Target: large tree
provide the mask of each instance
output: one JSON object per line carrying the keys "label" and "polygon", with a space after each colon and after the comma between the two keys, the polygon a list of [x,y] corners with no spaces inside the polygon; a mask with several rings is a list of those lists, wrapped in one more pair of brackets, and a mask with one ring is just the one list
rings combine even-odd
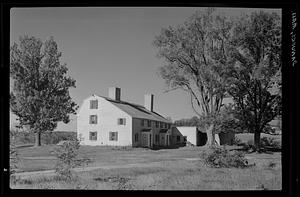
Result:
{"label": "large tree", "polygon": [[281,27],[281,21],[279,16],[275,13],[261,12],[253,13],[249,16],[242,17],[235,25],[234,30],[234,34],[232,42],[231,58],[229,58],[232,66],[228,76],[230,79],[231,86],[228,90],[236,105],[235,108],[238,118],[242,124],[249,132],[253,132],[256,149],[259,150],[260,146],[260,134],[264,129],[267,124],[277,116],[281,114]]}
{"label": "large tree", "polygon": [[10,104],[10,109],[17,117],[20,127],[28,126],[31,132],[35,132],[35,146],[41,146],[41,134],[46,131],[53,131],[57,126],[57,122],[62,121],[67,124],[70,121],[69,114],[75,114],[78,106],[73,102],[69,94],[69,88],[75,87],[75,80],[66,75],[68,70],[65,64],[60,64],[60,58],[62,53],[58,51],[57,43],[51,37],[43,43],[39,38],[25,36],[20,38],[20,43],[18,46],[15,42],[10,50],[10,75],[13,86],[11,93]]}
{"label": "large tree", "polygon": [[230,40],[231,35],[232,21],[221,15],[218,15],[213,8],[209,8],[202,11],[198,11],[183,24],[175,27],[162,28],[160,35],[156,36],[154,42],[154,46],[158,48],[158,57],[164,59],[166,64],[160,68],[159,72],[161,77],[164,79],[168,87],[168,91],[176,89],[181,89],[189,93],[191,101],[191,105],[200,118],[205,118],[205,129],[208,138],[207,145],[213,145],[216,143],[214,129],[214,121],[220,110],[226,91],[226,79],[224,76],[226,72],[227,62],[228,41]]}

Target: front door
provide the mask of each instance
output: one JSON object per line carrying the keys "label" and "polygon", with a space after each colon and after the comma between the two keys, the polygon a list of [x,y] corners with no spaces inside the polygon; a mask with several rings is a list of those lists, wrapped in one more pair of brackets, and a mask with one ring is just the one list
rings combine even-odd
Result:
{"label": "front door", "polygon": [[148,147],[148,133],[142,133],[141,138],[141,143],[142,147]]}

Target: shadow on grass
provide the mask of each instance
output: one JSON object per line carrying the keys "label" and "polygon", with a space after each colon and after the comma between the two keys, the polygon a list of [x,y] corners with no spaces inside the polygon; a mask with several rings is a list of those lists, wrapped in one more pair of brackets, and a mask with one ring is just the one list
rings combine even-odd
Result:
{"label": "shadow on grass", "polygon": [[171,149],[178,149],[182,147],[185,147],[185,145],[174,145],[170,146],[155,146],[151,148],[148,148],[152,150],[156,150]]}
{"label": "shadow on grass", "polygon": [[241,151],[249,153],[255,153],[253,152],[262,153],[269,154],[273,154],[277,152],[281,152],[281,148],[270,146],[261,146],[259,150],[255,150],[255,147],[252,145],[251,145],[244,143],[240,143],[242,144],[236,145],[238,146],[229,150],[231,151],[235,150],[237,151]]}
{"label": "shadow on grass", "polygon": [[23,148],[34,147],[34,144],[20,144],[22,145],[18,145],[15,147],[19,148]]}

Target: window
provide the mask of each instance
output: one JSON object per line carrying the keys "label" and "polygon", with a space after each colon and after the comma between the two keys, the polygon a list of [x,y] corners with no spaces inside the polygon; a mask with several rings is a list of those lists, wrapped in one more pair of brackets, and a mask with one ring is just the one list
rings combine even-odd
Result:
{"label": "window", "polygon": [[180,136],[178,134],[177,138],[177,142],[180,142]]}
{"label": "window", "polygon": [[170,129],[171,125],[172,124],[168,124],[168,129]]}
{"label": "window", "polygon": [[167,123],[164,123],[166,129],[168,127]]}
{"label": "window", "polygon": [[124,118],[118,118],[118,125],[125,125],[126,123],[126,119]]}
{"label": "window", "polygon": [[151,120],[147,120],[147,123],[148,127],[151,127]]}
{"label": "window", "polygon": [[97,115],[90,115],[90,119],[89,123],[92,124],[97,124]]}
{"label": "window", "polygon": [[160,122],[160,128],[163,128],[163,122]]}
{"label": "window", "polygon": [[109,132],[109,140],[112,141],[118,141],[118,132]]}
{"label": "window", "polygon": [[157,121],[154,123],[156,124],[156,128],[160,127],[159,126],[159,122]]}
{"label": "window", "polygon": [[144,126],[144,120],[142,118],[141,122],[141,126]]}
{"label": "window", "polygon": [[139,136],[137,132],[135,135],[135,142],[138,142],[138,136]]}
{"label": "window", "polygon": [[159,135],[157,133],[155,136],[155,142],[158,143],[159,143]]}
{"label": "window", "polygon": [[97,139],[97,132],[90,132],[89,135],[89,140],[94,141],[98,140]]}
{"label": "window", "polygon": [[98,100],[90,100],[90,109],[98,109]]}

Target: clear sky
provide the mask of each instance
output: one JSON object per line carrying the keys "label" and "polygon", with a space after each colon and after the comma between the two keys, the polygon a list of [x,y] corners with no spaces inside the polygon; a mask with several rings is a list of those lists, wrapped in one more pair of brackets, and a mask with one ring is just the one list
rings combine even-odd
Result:
{"label": "clear sky", "polygon": [[[171,117],[173,121],[183,118],[190,118],[195,115],[190,105],[190,101],[188,95],[181,90],[177,90],[165,93],[166,87],[163,79],[160,78],[157,73],[157,68],[164,64],[163,60],[156,57],[157,50],[152,44],[154,37],[160,33],[161,28],[181,24],[199,8],[194,7],[190,8],[141,8],[137,7],[133,8],[126,7],[122,8],[97,7],[89,8],[59,8],[15,8],[11,10],[10,29],[10,43],[19,43],[19,37],[25,35],[34,36],[43,40],[52,35],[58,44],[59,49],[62,53],[61,63],[66,63],[69,70],[68,75],[72,76],[76,81],[76,88],[70,89],[71,98],[80,106],[83,100],[93,93],[104,96],[108,96],[108,87],[115,86],[121,88],[121,100],[144,105],[144,94],[150,93],[154,94],[154,110],[162,115]],[[223,8],[220,11],[231,16],[235,16],[244,13],[249,13],[258,9]],[[71,120],[69,124],[59,123],[57,130],[76,131],[76,116],[71,116]],[[11,113],[11,124],[13,124],[15,118]],[[275,11],[281,14],[281,10],[269,10]]]}

